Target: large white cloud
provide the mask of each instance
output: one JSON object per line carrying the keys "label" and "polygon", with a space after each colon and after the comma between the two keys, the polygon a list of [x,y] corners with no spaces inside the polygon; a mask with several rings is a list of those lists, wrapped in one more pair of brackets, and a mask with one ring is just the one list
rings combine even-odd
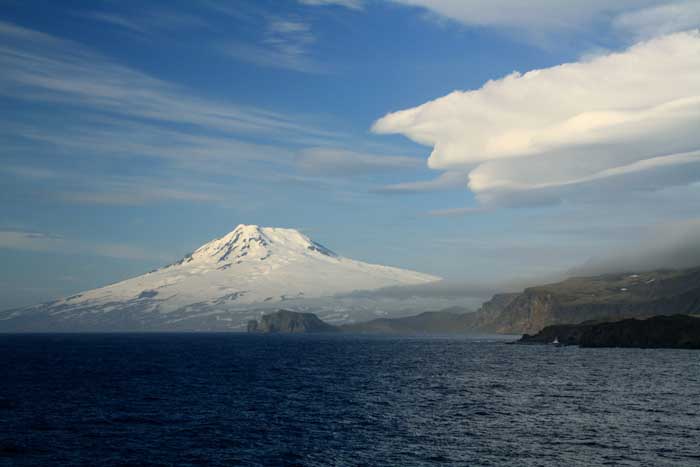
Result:
{"label": "large white cloud", "polygon": [[638,10],[626,12],[614,19],[614,26],[621,31],[640,39],[648,38],[690,29],[700,26],[700,2],[696,0],[680,0]]}
{"label": "large white cloud", "polygon": [[[402,134],[419,143],[434,147],[428,162],[431,168],[442,170],[469,170],[469,186],[484,202],[505,199],[514,192],[547,191],[551,196],[617,178],[623,186],[658,189],[700,177],[700,31],[693,31],[669,35],[638,44],[625,51],[522,74],[514,73],[504,78],[488,82],[478,90],[455,92],[417,107],[388,114],[373,125],[374,132]],[[668,169],[680,165],[684,167],[680,172]]]}
{"label": "large white cloud", "polygon": [[[591,21],[617,20],[618,16],[641,10],[648,10],[641,18],[632,17],[627,20],[631,23],[641,22],[648,24],[646,17],[662,15],[666,17],[682,18],[675,13],[685,13],[697,0],[530,0],[526,1],[520,0],[391,0],[396,3],[423,8],[434,13],[468,25],[506,27],[524,29],[536,34],[540,34],[547,30],[580,29]],[[682,12],[673,11],[678,4],[683,8]],[[665,11],[651,11],[658,7],[665,8]],[[666,21],[667,26],[671,26],[671,21]],[[674,32],[680,29],[674,29],[666,32]]]}

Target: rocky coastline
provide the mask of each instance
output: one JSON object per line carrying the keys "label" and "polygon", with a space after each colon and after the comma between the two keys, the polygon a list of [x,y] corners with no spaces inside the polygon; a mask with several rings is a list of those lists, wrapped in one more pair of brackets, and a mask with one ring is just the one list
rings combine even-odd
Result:
{"label": "rocky coastline", "polygon": [[600,347],[663,348],[700,349],[700,318],[686,315],[672,315],[670,316],[657,316],[646,319],[627,319],[614,322],[584,323],[577,325],[554,325],[546,327],[534,335],[524,334],[517,344],[551,344],[555,342],[561,345],[576,345],[589,348]]}

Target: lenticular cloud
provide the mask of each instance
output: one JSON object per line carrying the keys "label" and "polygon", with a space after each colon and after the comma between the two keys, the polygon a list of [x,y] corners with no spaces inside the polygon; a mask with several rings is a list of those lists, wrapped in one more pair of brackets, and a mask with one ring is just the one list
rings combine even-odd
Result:
{"label": "lenticular cloud", "polygon": [[626,51],[522,74],[514,73],[504,78],[488,82],[477,90],[456,92],[414,108],[388,114],[373,125],[376,133],[402,134],[418,143],[434,147],[427,164],[433,169],[469,171],[469,187],[483,201],[507,200],[515,191],[547,192],[547,196],[563,197],[597,186],[613,186],[617,189],[656,189],[700,180],[700,30],[669,35],[635,45]]}

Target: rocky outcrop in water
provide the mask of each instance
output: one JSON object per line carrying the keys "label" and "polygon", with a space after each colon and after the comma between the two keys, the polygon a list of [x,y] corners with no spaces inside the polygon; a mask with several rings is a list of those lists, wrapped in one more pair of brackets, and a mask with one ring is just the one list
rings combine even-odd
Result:
{"label": "rocky outcrop in water", "polygon": [[312,313],[302,313],[285,310],[279,310],[277,312],[263,316],[259,321],[252,320],[248,322],[247,329],[248,333],[318,333],[337,332],[338,328],[326,323]]}
{"label": "rocky outcrop in water", "polygon": [[551,344],[556,340],[562,345],[579,345],[582,335],[598,323],[587,322],[580,324],[555,325],[547,326],[535,334],[524,334],[516,343],[523,344]]}
{"label": "rocky outcrop in water", "polygon": [[527,344],[551,344],[556,338],[562,345],[578,345],[582,347],[624,347],[647,348],[675,348],[700,349],[700,318],[683,315],[673,315],[671,316],[658,316],[642,320],[636,319],[628,319],[615,322],[593,323],[585,323],[578,325],[556,325],[546,327],[535,335],[524,334],[518,343]]}

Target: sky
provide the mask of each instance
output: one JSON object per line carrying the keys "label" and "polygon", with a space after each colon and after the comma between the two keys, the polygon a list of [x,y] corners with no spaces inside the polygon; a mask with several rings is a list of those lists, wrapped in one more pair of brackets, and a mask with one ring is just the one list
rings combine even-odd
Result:
{"label": "sky", "polygon": [[700,1],[694,0],[531,0],[426,0],[74,1],[0,1],[0,309],[38,303],[121,280],[167,264],[242,223],[296,228],[345,257],[428,272],[459,284],[504,283],[558,276],[569,271],[597,272],[617,269],[700,265]]}

